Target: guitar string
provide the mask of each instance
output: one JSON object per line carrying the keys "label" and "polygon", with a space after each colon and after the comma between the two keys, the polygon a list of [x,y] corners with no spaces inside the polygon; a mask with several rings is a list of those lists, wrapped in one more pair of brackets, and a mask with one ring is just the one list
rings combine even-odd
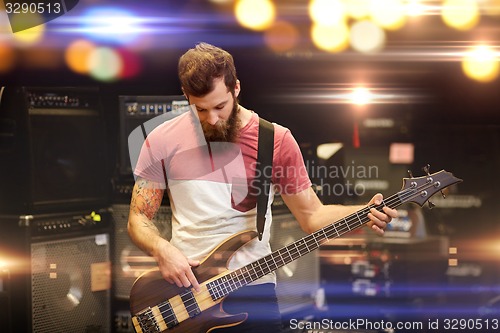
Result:
{"label": "guitar string", "polygon": [[[327,231],[327,229],[335,228],[336,235],[332,239],[338,238],[342,234],[355,229],[367,223],[368,222],[362,222],[357,212],[356,212],[338,221],[324,227],[311,234],[304,237],[304,244],[307,250],[303,255],[296,245],[298,257],[294,258],[288,251],[291,261],[298,259],[301,256],[310,252],[307,243],[312,240],[317,243],[315,235],[323,232],[326,237],[320,240],[321,244],[326,241],[330,240],[330,236],[326,236],[326,232],[331,233],[332,230]],[[383,206],[390,206],[393,204],[399,205],[404,203],[413,197],[418,197],[422,192],[434,186],[433,183],[429,181],[415,188],[408,188],[393,195],[382,201],[382,204],[378,205],[371,204],[371,205],[359,210],[360,211],[368,211],[374,208],[380,211],[382,210]],[[188,315],[190,310],[187,308],[194,306],[198,306],[198,303],[185,306],[184,302],[174,307],[170,306],[171,310],[160,311],[160,315],[163,320],[171,316],[175,317],[175,310],[181,309],[183,308],[187,310]],[[202,302],[213,298],[210,293],[207,287],[206,297],[197,299]],[[265,273],[266,271],[262,270],[254,280],[250,275],[251,280],[250,282],[254,281],[260,277],[262,277],[270,273]],[[270,270],[266,257],[270,256],[270,258],[274,260],[274,256],[271,254],[256,261],[263,260]],[[360,224],[351,228],[349,225],[353,220],[357,222],[359,219]],[[229,293],[243,286],[243,284],[232,291],[233,286],[224,286],[225,290],[230,289]],[[233,273],[241,270],[241,268],[226,274],[223,277],[229,276]],[[344,222],[340,229],[340,230],[336,227],[340,222]],[[176,322],[176,319],[166,322],[167,325]],[[192,297],[185,300],[190,301],[194,299],[196,303],[196,297]],[[167,315],[166,318],[162,315],[167,312],[171,312],[171,315]],[[279,251],[288,247],[288,245],[274,252],[275,253],[279,253]],[[271,272],[280,267],[275,263],[275,268],[271,270]],[[238,280],[236,281],[227,281],[226,285],[230,282],[239,282]],[[156,323],[159,316],[154,316]],[[299,240],[289,245],[289,246],[301,241]],[[168,300],[160,304],[169,303]],[[311,245],[319,247],[316,243]],[[222,277],[212,281],[213,283]],[[243,267],[242,268],[249,266],[250,264]],[[251,268],[255,271],[255,267]],[[249,283],[245,281],[245,285]],[[397,204],[398,200],[401,203]],[[220,285],[216,286],[220,288]]]}

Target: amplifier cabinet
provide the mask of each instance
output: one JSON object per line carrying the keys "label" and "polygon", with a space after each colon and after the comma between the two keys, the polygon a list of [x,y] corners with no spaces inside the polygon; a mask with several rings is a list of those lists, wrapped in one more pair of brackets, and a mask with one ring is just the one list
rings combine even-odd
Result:
{"label": "amplifier cabinet", "polygon": [[[276,288],[280,310],[285,318],[288,316],[292,316],[296,313],[312,310],[316,304],[316,297],[320,287],[319,257],[318,251],[314,251],[280,268],[276,271],[277,279],[277,286]],[[283,213],[273,215],[273,219],[271,229],[271,245],[273,252],[282,248],[307,235],[301,229],[299,224],[291,213]]]}
{"label": "amplifier cabinet", "polygon": [[0,214],[39,214],[66,211],[72,211],[107,205],[109,200],[110,188],[110,173],[108,169],[108,151],[105,125],[100,108],[99,96],[96,88],[83,88],[0,87],[0,172],[4,175],[0,193]]}
{"label": "amplifier cabinet", "polygon": [[[11,322],[15,332],[58,333],[76,332],[85,333],[103,333],[110,332],[111,295],[111,275],[109,218],[106,214],[76,212],[72,214],[54,214],[41,216],[1,217],[0,221],[5,232],[0,237],[0,252],[9,253],[9,259],[11,306]],[[88,225],[76,230],[70,225],[75,220]]]}
{"label": "amplifier cabinet", "polygon": [[[116,204],[112,206],[113,218],[115,224],[114,233],[114,263],[113,267],[114,279],[114,296],[119,299],[125,300],[129,299],[131,287],[136,279],[144,272],[152,268],[157,267],[156,261],[133,244],[127,232],[127,227],[129,212],[129,205],[123,204]],[[163,237],[167,239],[171,239],[171,217],[172,215],[170,206],[161,206],[155,217],[154,222]]]}

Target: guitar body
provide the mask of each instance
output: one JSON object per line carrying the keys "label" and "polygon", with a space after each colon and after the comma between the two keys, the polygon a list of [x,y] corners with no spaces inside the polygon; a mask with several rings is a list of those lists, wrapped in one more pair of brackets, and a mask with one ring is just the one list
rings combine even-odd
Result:
{"label": "guitar body", "polygon": [[[155,268],[146,272],[137,279],[132,287],[130,295],[130,308],[133,315],[144,309],[155,306],[167,300],[175,297],[185,292],[188,288],[180,288],[173,284],[168,283],[161,275],[158,268]],[[249,241],[257,236],[256,231],[248,231],[234,235],[222,243],[207,256],[193,271],[200,285],[228,271],[227,264],[233,254],[242,246]],[[232,315],[225,313],[222,308],[222,301],[207,304],[208,308],[194,317],[186,319],[180,325],[169,328],[167,332],[183,332],[204,333],[209,332],[217,328],[234,326],[239,324],[247,319],[247,314],[243,313]],[[166,330],[154,330],[151,332],[163,332]]]}

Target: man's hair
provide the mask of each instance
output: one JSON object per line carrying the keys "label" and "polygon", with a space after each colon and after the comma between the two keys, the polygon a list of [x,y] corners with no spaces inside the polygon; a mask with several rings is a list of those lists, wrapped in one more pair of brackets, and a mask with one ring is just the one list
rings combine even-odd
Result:
{"label": "man's hair", "polygon": [[223,78],[225,84],[229,91],[234,94],[234,90],[236,85],[237,80],[236,71],[233,58],[227,51],[207,43],[202,42],[198,44],[193,48],[188,50],[185,54],[180,57],[178,65],[178,72],[181,85],[185,94],[194,96],[201,97],[211,92],[214,88],[213,80],[219,78]]}

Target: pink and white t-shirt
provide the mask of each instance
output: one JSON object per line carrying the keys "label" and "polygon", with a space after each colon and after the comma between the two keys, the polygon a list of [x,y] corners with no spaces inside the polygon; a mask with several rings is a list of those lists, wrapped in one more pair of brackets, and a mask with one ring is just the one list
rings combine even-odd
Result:
{"label": "pink and white t-shirt", "polygon": [[[148,136],[143,146],[134,172],[136,176],[158,183],[167,190],[172,210],[172,236],[171,243],[188,257],[197,260],[202,260],[217,246],[227,238],[243,231],[256,229],[256,201],[258,190],[252,183],[255,178],[258,142],[259,116],[253,112],[251,119],[242,129],[237,143],[217,142],[206,143],[196,110],[192,108],[190,112],[185,113],[156,127]],[[271,205],[275,191],[288,194],[296,194],[311,186],[299,147],[288,129],[273,123],[275,129],[272,177],[272,187],[269,196],[265,228],[262,241],[255,238],[246,244],[234,254],[229,264],[229,269],[236,269],[272,253],[269,242],[271,222]],[[275,282],[275,275],[271,274],[260,279],[255,283]]]}

